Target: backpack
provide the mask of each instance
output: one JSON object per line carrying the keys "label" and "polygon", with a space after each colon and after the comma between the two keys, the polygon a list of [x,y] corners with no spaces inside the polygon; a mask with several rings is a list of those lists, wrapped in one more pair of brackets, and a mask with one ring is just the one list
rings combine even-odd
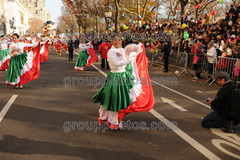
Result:
{"label": "backpack", "polygon": [[230,113],[231,117],[235,120],[240,121],[240,87],[238,87],[234,89],[233,90],[231,93],[231,108]]}

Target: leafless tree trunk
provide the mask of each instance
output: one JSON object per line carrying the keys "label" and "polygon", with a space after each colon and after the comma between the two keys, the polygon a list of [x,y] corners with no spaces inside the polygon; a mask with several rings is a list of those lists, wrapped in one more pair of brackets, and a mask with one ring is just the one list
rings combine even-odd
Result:
{"label": "leafless tree trunk", "polygon": [[116,11],[115,22],[115,32],[118,33],[119,31],[119,8],[120,10],[119,5],[120,0],[115,0]]}

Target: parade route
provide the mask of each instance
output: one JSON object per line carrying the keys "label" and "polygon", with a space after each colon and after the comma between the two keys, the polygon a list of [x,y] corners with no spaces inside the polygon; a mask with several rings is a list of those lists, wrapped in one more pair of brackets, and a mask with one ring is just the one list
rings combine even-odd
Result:
{"label": "parade route", "polygon": [[234,127],[234,133],[224,133],[219,129],[208,129],[201,127],[201,121],[204,116],[211,112],[210,106],[204,101],[209,97],[213,98],[221,87],[213,85],[211,87],[198,83],[191,82],[189,77],[178,77],[171,72],[167,73],[160,72],[158,68],[149,67],[149,73],[151,80],[156,103],[153,109],[148,112],[144,112],[132,113],[124,117],[125,129],[116,131],[107,130],[106,128],[97,126],[99,104],[92,103],[92,98],[97,92],[101,88],[102,84],[91,83],[96,79],[104,79],[110,70],[101,70],[100,62],[88,66],[85,71],[75,71],[74,68],[78,53],[77,49],[74,55],[73,61],[69,62],[67,53],[63,50],[61,56],[57,55],[55,49],[49,48],[49,60],[41,65],[41,72],[39,78],[26,84],[23,89],[16,89],[10,86],[6,86],[5,81],[6,72],[0,71],[0,86],[1,90],[0,99],[0,160],[43,160],[59,160],[63,159],[76,160],[80,160],[97,159],[101,160],[123,159],[160,160],[187,159],[196,160],[211,159],[215,160],[220,159],[240,159],[240,126]]}

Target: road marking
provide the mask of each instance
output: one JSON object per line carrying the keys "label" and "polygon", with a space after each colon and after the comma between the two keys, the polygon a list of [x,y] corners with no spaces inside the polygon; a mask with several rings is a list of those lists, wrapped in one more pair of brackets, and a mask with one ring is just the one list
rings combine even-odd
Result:
{"label": "road marking", "polygon": [[91,64],[93,67],[106,77],[107,77],[107,74],[101,70],[93,64]]}
{"label": "road marking", "polygon": [[[206,148],[192,138],[180,129],[174,125],[164,117],[157,112],[153,109],[149,111],[149,112],[166,125],[179,136],[187,142],[192,146],[206,157],[209,159],[220,160],[220,158],[218,157]],[[92,65],[93,67],[106,77],[108,75],[102,71],[97,67],[93,64]]]}
{"label": "road marking", "polygon": [[4,107],[0,113],[0,123],[11,106],[14,102],[18,95],[13,95],[11,98]]}
{"label": "road marking", "polygon": [[192,146],[206,157],[209,159],[220,160],[220,158],[218,157],[202,145],[188,135],[180,129],[177,127],[173,125],[170,124],[173,124],[164,117],[153,109],[149,111],[151,113],[158,119],[166,125],[179,136],[184,140],[190,144]]}
{"label": "road marking", "polygon": [[179,92],[170,88],[160,84],[159,83],[152,80],[150,81],[166,89],[171,91],[184,97],[192,101],[197,103],[210,109],[212,108],[210,106],[199,101],[190,97]]}
{"label": "road marking", "polygon": [[79,55],[80,54],[74,51],[75,54]]}
{"label": "road marking", "polygon": [[187,111],[187,110],[180,106],[174,103],[176,102],[169,99],[162,97],[161,96],[163,103],[167,103],[171,105],[177,109],[184,112]]}

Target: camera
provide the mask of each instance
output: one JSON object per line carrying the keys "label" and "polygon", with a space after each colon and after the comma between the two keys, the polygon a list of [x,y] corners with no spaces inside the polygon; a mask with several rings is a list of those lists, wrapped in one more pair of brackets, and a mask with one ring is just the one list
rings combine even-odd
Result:
{"label": "camera", "polygon": [[208,102],[210,101],[210,98],[209,98],[204,101]]}

